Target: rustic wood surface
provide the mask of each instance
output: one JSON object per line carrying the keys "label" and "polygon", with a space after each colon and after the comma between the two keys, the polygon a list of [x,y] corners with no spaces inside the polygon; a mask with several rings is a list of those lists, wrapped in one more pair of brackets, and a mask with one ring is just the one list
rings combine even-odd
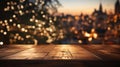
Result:
{"label": "rustic wood surface", "polygon": [[13,60],[15,59],[19,59],[34,60],[120,60],[120,46],[118,45],[40,45],[36,46],[32,45],[10,45],[8,46],[7,46],[0,48],[0,60],[13,59]]}

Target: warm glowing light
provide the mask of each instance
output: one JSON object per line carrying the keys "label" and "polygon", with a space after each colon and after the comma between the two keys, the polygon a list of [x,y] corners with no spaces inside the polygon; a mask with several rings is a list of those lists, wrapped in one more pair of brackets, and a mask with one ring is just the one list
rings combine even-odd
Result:
{"label": "warm glowing light", "polygon": [[51,23],[52,21],[53,20],[48,21]]}
{"label": "warm glowing light", "polygon": [[4,22],[0,21],[0,25],[1,24]]}
{"label": "warm glowing light", "polygon": [[8,20],[11,22],[14,20],[10,19]]}
{"label": "warm glowing light", "polygon": [[5,30],[0,30],[1,33],[5,32],[3,31]]}
{"label": "warm glowing light", "polygon": [[13,25],[14,26],[16,26],[15,22]]}
{"label": "warm glowing light", "polygon": [[93,35],[93,39],[94,37],[96,39],[98,36],[97,32],[96,34],[95,32]]}
{"label": "warm glowing light", "polygon": [[16,26],[19,28],[21,28],[21,25],[19,24]]}
{"label": "warm glowing light", "polygon": [[7,26],[8,26],[8,23],[7,22],[3,23]]}
{"label": "warm glowing light", "polygon": [[78,44],[79,42],[81,45],[82,41],[83,40],[78,40]]}
{"label": "warm glowing light", "polygon": [[25,38],[21,38],[22,42],[24,39]]}
{"label": "warm glowing light", "polygon": [[4,11],[8,11],[10,9],[9,5],[7,8],[4,8]]}
{"label": "warm glowing light", "polygon": [[16,18],[16,15],[13,15],[13,18]]}
{"label": "warm glowing light", "polygon": [[7,2],[7,5],[10,5],[10,2]]}
{"label": "warm glowing light", "polygon": [[33,19],[31,17],[30,22],[33,22]]}
{"label": "warm glowing light", "polygon": [[2,33],[5,35],[7,35],[7,32]]}
{"label": "warm glowing light", "polygon": [[21,36],[18,36],[18,40],[21,40]]}
{"label": "warm glowing light", "polygon": [[20,29],[23,31],[25,31],[25,28]]}
{"label": "warm glowing light", "polygon": [[95,32],[95,29],[92,29],[91,32]]}
{"label": "warm glowing light", "polygon": [[47,16],[43,15],[41,16],[44,18]]}
{"label": "warm glowing light", "polygon": [[45,22],[42,22],[43,25],[45,25]]}
{"label": "warm glowing light", "polygon": [[16,36],[19,36],[18,32],[17,34],[16,32]]}
{"label": "warm glowing light", "polygon": [[114,17],[114,21],[116,24],[117,20],[118,15],[115,15]]}
{"label": "warm glowing light", "polygon": [[37,18],[35,21],[36,22],[38,22]]}
{"label": "warm glowing light", "polygon": [[28,32],[28,30],[25,30],[25,32]]}
{"label": "warm glowing light", "polygon": [[32,9],[32,13],[35,13],[34,9],[33,11]]}
{"label": "warm glowing light", "polygon": [[0,45],[3,45],[5,43],[1,42],[0,41]]}
{"label": "warm glowing light", "polygon": [[41,11],[41,15],[42,14],[45,12]]}
{"label": "warm glowing light", "polygon": [[4,20],[4,22],[7,22],[7,20]]}
{"label": "warm glowing light", "polygon": [[24,7],[22,4],[21,6],[22,10]]}
{"label": "warm glowing light", "polygon": [[72,26],[71,31],[73,31],[77,28],[73,27]]}
{"label": "warm glowing light", "polygon": [[19,13],[21,14],[22,12],[20,9]]}
{"label": "warm glowing light", "polygon": [[5,26],[5,24],[2,24],[2,26]]}
{"label": "warm glowing light", "polygon": [[23,14],[22,10],[19,10],[20,15],[24,15]]}
{"label": "warm glowing light", "polygon": [[108,30],[111,30],[110,26],[109,28],[108,26]]}
{"label": "warm glowing light", "polygon": [[17,36],[14,36],[14,39],[17,39]]}
{"label": "warm glowing light", "polygon": [[37,25],[40,27],[43,25],[39,24]]}
{"label": "warm glowing light", "polygon": [[29,3],[29,6],[32,6],[32,3]]}
{"label": "warm glowing light", "polygon": [[76,30],[73,32],[76,34],[78,34],[78,31]]}
{"label": "warm glowing light", "polygon": [[46,28],[47,31],[53,32],[54,31],[50,28]]}
{"label": "warm glowing light", "polygon": [[54,21],[58,20],[57,19],[57,17],[54,17]]}
{"label": "warm glowing light", "polygon": [[37,1],[36,3],[35,1],[35,5],[38,5]]}
{"label": "warm glowing light", "polygon": [[86,32],[84,33],[85,37],[89,37],[92,36],[88,33]]}
{"label": "warm glowing light", "polygon": [[89,39],[88,37],[88,41],[92,41],[92,40],[91,36]]}
{"label": "warm glowing light", "polygon": [[53,40],[51,38],[46,41],[48,43],[52,43]]}
{"label": "warm glowing light", "polygon": [[78,20],[79,20],[79,16],[75,16],[75,19]]}
{"label": "warm glowing light", "polygon": [[8,26],[5,28],[9,29],[11,27]]}
{"label": "warm glowing light", "polygon": [[35,27],[36,26],[32,26],[33,30]]}
{"label": "warm glowing light", "polygon": [[63,39],[64,38],[62,30],[59,35],[60,39]]}
{"label": "warm glowing light", "polygon": [[30,38],[31,36],[30,35],[26,35],[26,38]]}
{"label": "warm glowing light", "polygon": [[11,9],[14,10],[14,8],[15,7],[11,6]]}
{"label": "warm glowing light", "polygon": [[40,33],[41,36],[45,35],[43,34],[45,33]]}
{"label": "warm glowing light", "polygon": [[52,36],[56,36],[58,34],[54,33],[53,32]]}
{"label": "warm glowing light", "polygon": [[26,0],[20,0],[21,3],[25,1]]}

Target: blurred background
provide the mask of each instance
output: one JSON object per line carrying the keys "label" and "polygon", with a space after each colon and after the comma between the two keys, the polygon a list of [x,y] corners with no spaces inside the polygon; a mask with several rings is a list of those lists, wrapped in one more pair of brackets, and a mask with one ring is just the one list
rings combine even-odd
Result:
{"label": "blurred background", "polygon": [[34,45],[43,44],[79,44],[83,45],[88,44],[109,44],[107,45],[114,44],[120,44],[120,1],[118,0],[68,0],[70,1],[66,0],[0,0],[0,45],[20,44],[36,44]]}

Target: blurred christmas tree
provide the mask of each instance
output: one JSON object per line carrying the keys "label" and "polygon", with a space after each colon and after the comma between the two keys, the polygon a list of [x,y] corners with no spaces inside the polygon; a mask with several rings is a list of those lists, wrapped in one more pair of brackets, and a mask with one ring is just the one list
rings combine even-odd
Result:
{"label": "blurred christmas tree", "polygon": [[1,44],[16,44],[14,43],[21,44],[30,44],[37,43],[39,44],[52,43],[63,38],[64,37],[63,32],[64,31],[60,30],[56,23],[58,22],[57,19],[57,17],[53,15],[57,12],[57,8],[61,5],[58,0],[1,0],[0,3],[0,40]]}

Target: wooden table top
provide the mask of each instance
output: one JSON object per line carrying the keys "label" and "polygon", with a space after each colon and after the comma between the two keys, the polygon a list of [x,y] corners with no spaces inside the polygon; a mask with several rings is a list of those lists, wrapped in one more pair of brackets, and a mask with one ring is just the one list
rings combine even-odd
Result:
{"label": "wooden table top", "polygon": [[25,60],[88,60],[86,61],[91,60],[100,60],[100,61],[104,60],[102,61],[107,60],[120,60],[120,45],[36,45],[38,46],[30,45],[5,45],[7,46],[0,47],[0,60],[7,60],[5,59],[12,60],[16,59]]}

